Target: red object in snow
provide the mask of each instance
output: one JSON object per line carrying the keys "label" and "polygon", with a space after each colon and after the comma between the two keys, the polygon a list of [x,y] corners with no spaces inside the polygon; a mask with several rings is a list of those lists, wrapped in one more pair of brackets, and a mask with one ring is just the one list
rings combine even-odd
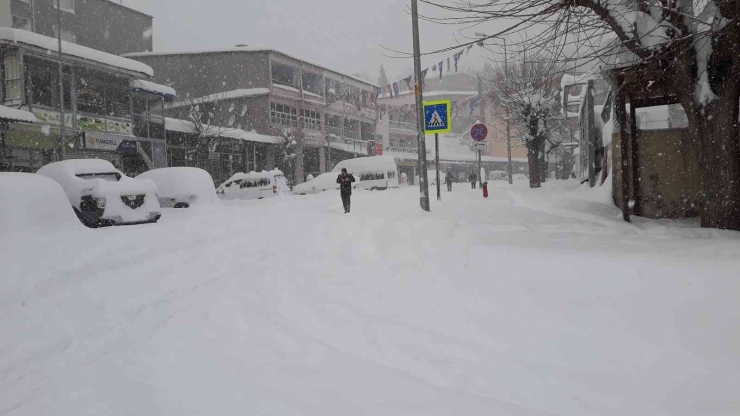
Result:
{"label": "red object in snow", "polygon": [[484,198],[487,198],[488,196],[487,182],[482,185],[483,193]]}

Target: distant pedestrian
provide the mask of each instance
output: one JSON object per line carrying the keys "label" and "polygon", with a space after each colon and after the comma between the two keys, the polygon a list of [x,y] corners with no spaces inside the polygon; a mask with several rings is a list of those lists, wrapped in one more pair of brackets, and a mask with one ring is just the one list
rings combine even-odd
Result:
{"label": "distant pedestrian", "polygon": [[345,213],[350,213],[350,199],[352,191],[352,183],[356,181],[352,174],[348,174],[346,168],[342,168],[341,172],[337,179],[337,183],[340,184],[340,193],[342,200],[344,208]]}
{"label": "distant pedestrian", "polygon": [[453,176],[450,168],[448,168],[446,175],[446,183],[448,192],[452,192],[452,188]]}
{"label": "distant pedestrian", "polygon": [[471,184],[471,189],[476,189],[476,183],[477,177],[475,173],[473,172],[471,172],[468,178]]}

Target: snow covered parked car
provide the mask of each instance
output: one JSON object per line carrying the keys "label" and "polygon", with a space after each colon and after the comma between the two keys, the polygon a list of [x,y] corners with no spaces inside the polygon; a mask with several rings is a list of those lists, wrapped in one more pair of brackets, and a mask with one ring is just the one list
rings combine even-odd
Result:
{"label": "snow covered parked car", "polygon": [[488,174],[488,180],[492,181],[503,180],[508,181],[508,173],[505,171],[490,171]]}
{"label": "snow covered parked car", "polygon": [[171,167],[150,170],[137,176],[137,178],[144,179],[150,179],[156,184],[158,199],[161,207],[172,208],[187,208],[194,204],[209,204],[217,201],[216,190],[211,175],[203,169],[191,167]]}
{"label": "snow covered parked car", "polygon": [[[328,172],[318,176],[311,180],[297,185],[293,187],[293,193],[299,195],[314,194],[329,190],[339,190],[339,185],[337,182],[338,172]],[[355,182],[353,187],[356,188],[359,184],[359,182]]]}
{"label": "snow covered parked car", "polygon": [[243,173],[236,173],[230,178],[217,188],[216,192],[220,198],[229,200],[236,199],[260,199],[288,194],[290,191],[283,173],[279,170],[268,171]]}
{"label": "snow covered parked car", "polygon": [[72,159],[45,165],[36,173],[52,179],[60,184],[79,219],[88,227],[153,222],[158,221],[162,215],[156,193],[156,186],[151,180],[129,178],[119,171],[108,161],[97,159]]}
{"label": "snow covered parked car", "polygon": [[332,172],[337,175],[341,172],[342,168],[346,168],[348,172],[354,175],[359,182],[356,187],[369,190],[384,190],[388,188],[399,188],[399,183],[397,173],[398,169],[394,158],[389,156],[372,156],[345,160],[340,162],[333,168]]}

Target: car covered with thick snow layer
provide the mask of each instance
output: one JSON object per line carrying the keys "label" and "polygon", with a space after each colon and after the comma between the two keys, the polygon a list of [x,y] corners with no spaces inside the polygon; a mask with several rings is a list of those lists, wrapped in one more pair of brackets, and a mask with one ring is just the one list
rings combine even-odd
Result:
{"label": "car covered with thick snow layer", "polygon": [[[338,172],[327,172],[316,177],[306,182],[293,186],[293,193],[299,195],[314,194],[325,191],[332,190],[339,190],[340,185],[337,182]],[[352,186],[356,188],[359,184],[359,182],[355,182]]]}
{"label": "car covered with thick snow layer", "polygon": [[191,167],[171,167],[150,170],[137,176],[138,179],[150,179],[156,184],[159,203],[162,208],[187,208],[195,204],[212,204],[218,200],[213,180],[210,174],[203,169]]}
{"label": "car covered with thick snow layer", "polygon": [[86,225],[90,227],[151,222],[156,222],[161,217],[160,208],[156,193],[156,186],[153,181],[146,179],[135,179],[126,176],[107,161],[98,159],[73,159],[47,164],[36,173],[49,178],[60,184],[79,219]]}
{"label": "car covered with thick snow layer", "polygon": [[344,167],[348,172],[354,175],[359,182],[357,187],[369,190],[383,190],[389,188],[395,188],[399,187],[399,183],[397,175],[398,169],[394,158],[389,156],[372,156],[345,160],[340,162],[332,170],[337,176]]}
{"label": "car covered with thick snow layer", "polygon": [[218,196],[223,199],[229,200],[238,199],[260,199],[288,194],[290,189],[282,172],[277,169],[269,171],[242,173],[236,173],[230,178],[218,187],[216,191]]}
{"label": "car covered with thick snow layer", "polygon": [[76,218],[63,190],[57,182],[45,177],[28,173],[0,173],[0,235],[6,236],[16,233],[43,233],[69,231],[84,229]]}

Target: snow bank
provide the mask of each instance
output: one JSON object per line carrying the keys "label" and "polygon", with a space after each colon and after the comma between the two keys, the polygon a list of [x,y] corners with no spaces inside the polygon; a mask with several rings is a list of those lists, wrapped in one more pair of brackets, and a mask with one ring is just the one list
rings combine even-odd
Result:
{"label": "snow bank", "polygon": [[15,122],[22,122],[35,123],[40,121],[33,113],[23,110],[16,109],[5,106],[0,105],[0,120]]}
{"label": "snow bank", "polygon": [[211,204],[218,201],[213,180],[210,174],[203,169],[191,167],[170,167],[150,170],[137,176],[138,179],[149,179],[153,181],[157,187],[157,195],[161,198],[173,199],[179,202],[184,202],[202,204]]}
{"label": "snow bank", "polygon": [[45,233],[71,231],[83,228],[76,216],[61,186],[53,180],[39,175],[23,173],[0,173],[0,236],[6,238],[15,233]]}
{"label": "snow bank", "polygon": [[[152,77],[154,74],[152,68],[140,62],[72,43],[62,41],[62,50],[63,54],[70,55],[131,71],[138,72]],[[12,43],[20,43],[34,46],[58,53],[59,49],[57,39],[24,30],[4,27],[0,27],[0,41],[6,41]]]}
{"label": "snow bank", "polygon": [[130,80],[130,85],[134,91],[142,91],[151,93],[162,96],[167,100],[172,100],[176,99],[176,91],[172,88],[168,86],[161,85],[156,83],[144,80]]}
{"label": "snow bank", "polygon": [[[61,185],[73,207],[79,209],[82,197],[89,195],[96,199],[104,199],[106,203],[102,219],[119,219],[124,223],[145,221],[150,219],[150,214],[160,212],[160,207],[156,194],[156,186],[150,179],[136,179],[128,177],[118,170],[108,161],[97,159],[71,159],[45,165],[36,173],[52,179]],[[143,205],[133,209],[127,206],[123,201],[122,197],[145,194]],[[86,174],[105,174],[110,173],[121,175],[117,182],[98,178],[84,179],[76,176]]]}

